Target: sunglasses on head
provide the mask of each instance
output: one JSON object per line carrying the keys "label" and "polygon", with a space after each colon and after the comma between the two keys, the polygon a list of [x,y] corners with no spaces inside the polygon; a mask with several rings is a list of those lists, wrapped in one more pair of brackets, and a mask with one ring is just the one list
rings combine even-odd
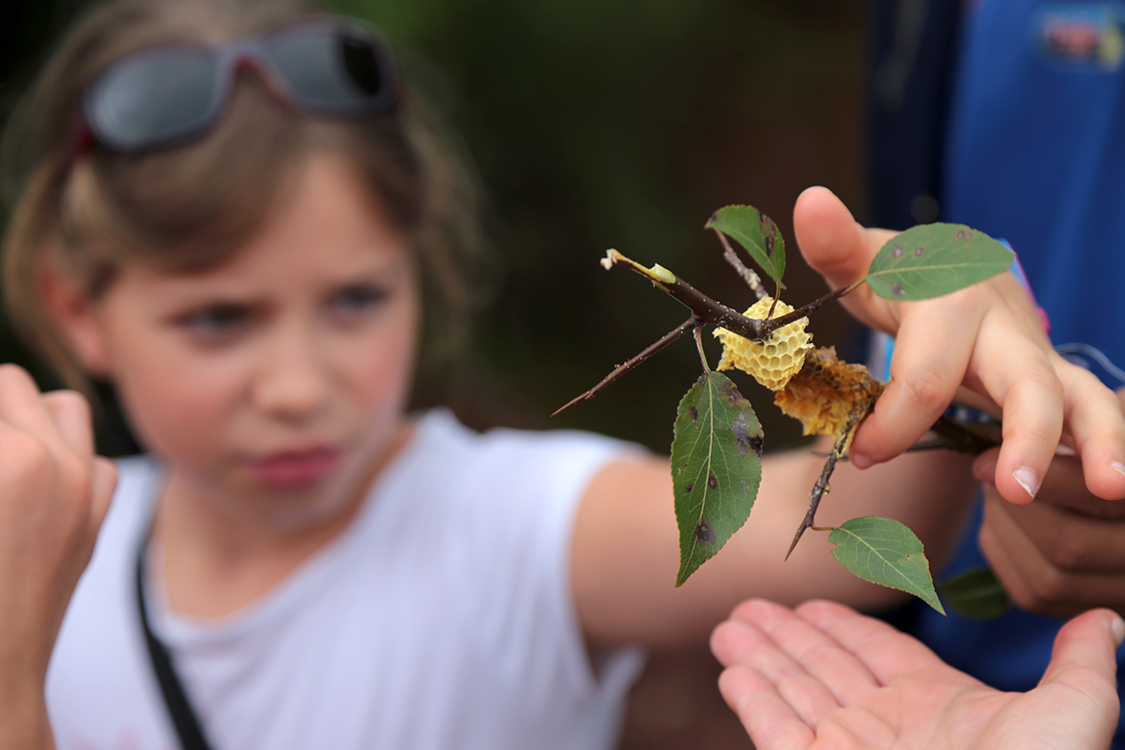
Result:
{"label": "sunglasses on head", "polygon": [[363,24],[339,17],[317,17],[286,24],[262,34],[217,45],[173,42],[146,47],[114,62],[101,72],[85,90],[82,105],[83,127],[79,133],[76,151],[92,138],[113,151],[131,153],[171,146],[205,133],[219,121],[230,98],[237,72],[249,67],[256,71],[273,94],[284,104],[308,113],[332,116],[375,115],[391,111],[398,99],[400,84],[396,65],[388,47]]}

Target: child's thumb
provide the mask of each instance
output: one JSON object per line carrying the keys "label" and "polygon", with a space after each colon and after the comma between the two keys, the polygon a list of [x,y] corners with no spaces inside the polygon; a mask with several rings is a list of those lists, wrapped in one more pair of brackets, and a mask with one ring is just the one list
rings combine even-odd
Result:
{"label": "child's thumb", "polygon": [[832,289],[843,287],[865,277],[876,253],[894,233],[884,230],[867,230],[857,223],[848,209],[828,188],[811,186],[802,192],[794,205],[794,231],[797,242],[807,263],[825,278]]}
{"label": "child's thumb", "polygon": [[1103,708],[1119,703],[1116,688],[1116,651],[1125,638],[1125,623],[1119,615],[1107,609],[1097,609],[1085,613],[1067,622],[1057,634],[1051,660],[1040,684],[1059,683],[1080,691],[1100,703]]}

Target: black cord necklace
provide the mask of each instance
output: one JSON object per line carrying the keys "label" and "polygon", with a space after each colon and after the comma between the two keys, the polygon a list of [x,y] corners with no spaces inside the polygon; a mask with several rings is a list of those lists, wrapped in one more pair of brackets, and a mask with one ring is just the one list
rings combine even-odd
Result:
{"label": "black cord necklace", "polygon": [[148,539],[147,533],[142,540],[137,556],[136,571],[136,598],[140,620],[144,633],[149,657],[161,689],[163,698],[183,750],[211,750],[211,745],[207,740],[197,716],[185,692],[166,647],[152,632],[146,611],[145,594],[145,562]]}

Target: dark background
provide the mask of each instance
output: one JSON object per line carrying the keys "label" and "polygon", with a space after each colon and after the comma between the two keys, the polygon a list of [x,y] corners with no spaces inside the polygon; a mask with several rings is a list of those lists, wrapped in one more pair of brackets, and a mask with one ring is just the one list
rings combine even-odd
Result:
{"label": "dark background", "polygon": [[[828,185],[863,219],[862,131],[868,3],[856,0],[337,0],[331,6],[376,23],[396,47],[412,85],[429,93],[461,138],[487,191],[487,233],[497,265],[488,312],[479,316],[469,353],[443,378],[427,383],[419,402],[446,401],[472,426],[564,427],[598,430],[667,452],[677,400],[699,374],[698,357],[688,340],[679,342],[593,400],[552,419],[550,413],[686,318],[684,309],[623,268],[606,273],[597,262],[611,246],[645,264],[661,263],[710,295],[741,310],[754,299],[721,259],[720,245],[702,225],[716,208],[733,203],[752,203],[776,220],[791,245],[786,301],[798,305],[822,294],[825,286],[799,259],[792,237],[791,208],[800,191],[811,184]],[[656,656],[634,691],[622,748],[741,748],[750,744],[714,688],[718,668],[704,647]],[[6,113],[60,32],[87,3],[80,0],[8,0],[0,10],[0,118]],[[738,381],[764,423],[767,451],[799,443],[799,424],[779,417],[769,393],[748,379]],[[855,349],[856,330],[839,309],[829,308],[812,321],[815,343]],[[0,359],[31,365],[8,331],[0,325]],[[122,444],[110,433],[101,445]]]}

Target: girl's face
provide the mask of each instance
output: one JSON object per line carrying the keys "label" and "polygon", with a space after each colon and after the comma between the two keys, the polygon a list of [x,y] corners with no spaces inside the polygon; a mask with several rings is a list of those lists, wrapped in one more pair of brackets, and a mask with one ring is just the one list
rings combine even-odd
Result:
{"label": "girl's face", "polygon": [[409,246],[356,175],[338,157],[311,156],[294,189],[252,242],[218,267],[192,273],[160,271],[140,264],[126,264],[83,319],[70,328],[79,352],[94,372],[108,376],[116,386],[129,420],[144,444],[164,460],[183,490],[201,492],[230,508],[264,516],[281,525],[320,523],[343,512],[398,445],[412,373],[418,324],[417,280]]}

